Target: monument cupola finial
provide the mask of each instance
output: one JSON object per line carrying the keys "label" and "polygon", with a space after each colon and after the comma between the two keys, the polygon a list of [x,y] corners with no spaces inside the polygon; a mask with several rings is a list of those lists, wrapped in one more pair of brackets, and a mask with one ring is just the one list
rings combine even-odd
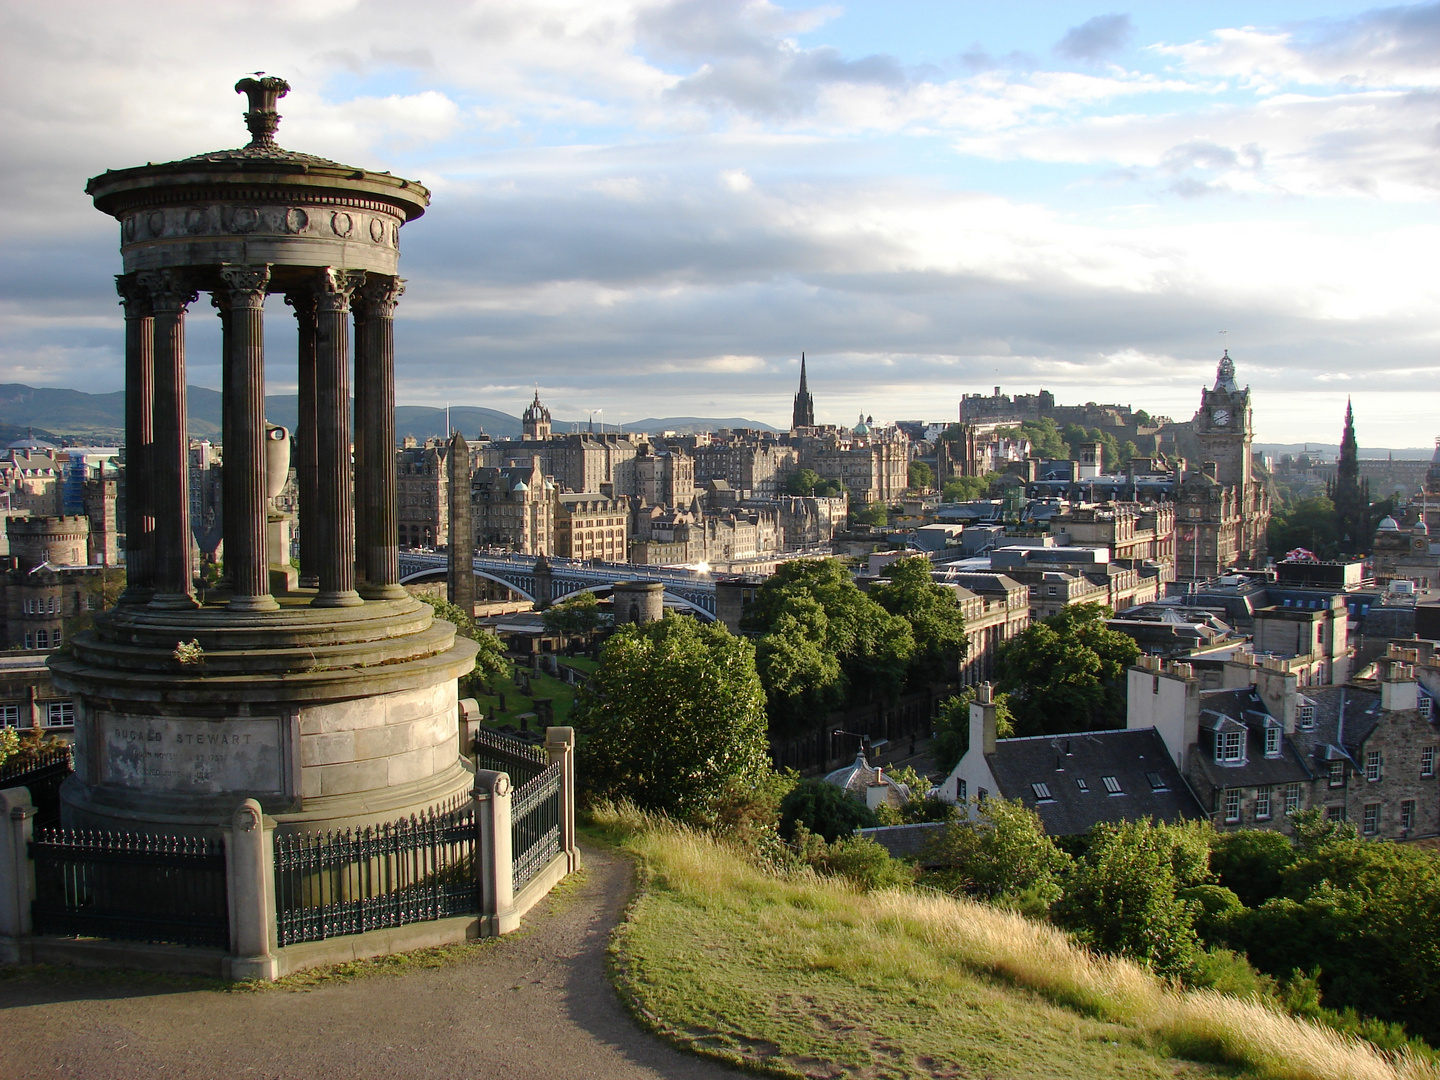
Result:
{"label": "monument cupola finial", "polygon": [[251,134],[250,147],[270,147],[275,145],[274,136],[281,118],[277,110],[278,100],[289,92],[290,86],[286,80],[256,71],[253,77],[247,77],[238,81],[234,88],[237,93],[246,93],[249,103],[249,109],[244,115],[247,127]]}
{"label": "monument cupola finial", "polygon": [[1229,357],[1227,348],[1217,366],[1216,380],[1214,389],[1234,392],[1238,389],[1235,380],[1235,366],[1233,360]]}

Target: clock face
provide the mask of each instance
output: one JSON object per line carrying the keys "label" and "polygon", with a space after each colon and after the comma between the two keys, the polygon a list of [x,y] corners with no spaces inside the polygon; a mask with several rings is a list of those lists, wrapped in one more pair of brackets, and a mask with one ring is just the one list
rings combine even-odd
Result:
{"label": "clock face", "polygon": [[1226,408],[1217,408],[1212,413],[1212,420],[1215,425],[1221,427],[1228,426],[1231,416],[1230,410]]}

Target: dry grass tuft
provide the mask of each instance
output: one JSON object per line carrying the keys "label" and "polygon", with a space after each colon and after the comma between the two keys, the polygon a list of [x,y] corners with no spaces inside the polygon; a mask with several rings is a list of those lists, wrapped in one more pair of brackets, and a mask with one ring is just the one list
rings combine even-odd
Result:
{"label": "dry grass tuft", "polygon": [[994,907],[941,894],[902,890],[863,894],[841,882],[808,874],[785,876],[763,871],[732,845],[626,805],[605,805],[596,809],[591,821],[642,858],[655,888],[679,895],[692,910],[739,912],[769,933],[813,939],[805,963],[869,985],[883,979],[930,980],[935,986],[954,981],[964,970],[993,976],[1103,1023],[1120,1025],[1140,1040],[1175,1056],[1236,1066],[1266,1080],[1440,1080],[1440,1069],[1404,1054],[1390,1055],[1366,1043],[1253,1002],[1213,992],[1180,989],[1131,961],[1099,955],[1075,944],[1062,930]]}

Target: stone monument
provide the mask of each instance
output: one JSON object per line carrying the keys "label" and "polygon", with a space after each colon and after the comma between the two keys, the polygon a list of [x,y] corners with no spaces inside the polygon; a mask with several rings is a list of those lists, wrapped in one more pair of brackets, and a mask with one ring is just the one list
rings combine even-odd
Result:
{"label": "stone monument", "polygon": [[[287,832],[380,822],[435,806],[469,790],[472,778],[459,753],[456,678],[472,669],[476,648],[398,585],[392,318],[404,284],[397,275],[401,226],[424,213],[430,193],[416,182],[282,149],[275,143],[284,79],[243,78],[235,89],[248,95],[248,146],[106,173],[86,185],[96,207],[119,221],[124,272],[116,278],[125,318],[127,498],[126,589],[119,604],[50,660],[54,682],[76,697],[76,772],[62,792],[67,826],[218,833],[251,797]],[[190,566],[185,323],[200,291],[208,292],[222,322],[225,581],[198,601]],[[293,310],[298,329],[294,359],[300,406],[297,440],[299,579],[289,576],[289,551],[274,551],[267,464],[276,457],[274,427],[264,420],[266,300],[278,294]]]}

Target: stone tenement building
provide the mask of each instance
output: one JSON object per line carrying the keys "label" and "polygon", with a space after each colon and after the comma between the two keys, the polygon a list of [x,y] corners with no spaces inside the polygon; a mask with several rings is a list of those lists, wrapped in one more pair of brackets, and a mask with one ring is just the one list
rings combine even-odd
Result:
{"label": "stone tenement building", "polygon": [[627,562],[629,509],[625,501],[599,495],[580,493],[560,493],[556,497],[554,553],[558,556],[579,559],[598,559],[611,562]]}
{"label": "stone tenement building", "polygon": [[1263,480],[1256,474],[1252,455],[1253,417],[1249,387],[1241,390],[1235,381],[1235,365],[1226,352],[1219,363],[1214,387],[1202,391],[1202,403],[1192,423],[1204,458],[1199,471],[1188,472],[1178,486],[1176,565],[1179,577],[1189,580],[1209,579],[1234,566],[1258,566],[1266,555],[1265,536],[1271,514],[1270,497]]}
{"label": "stone tenement building", "polygon": [[1128,727],[1155,727],[1216,827],[1288,830],[1288,813],[1320,806],[1329,820],[1354,822],[1364,837],[1410,839],[1440,835],[1440,780],[1435,761],[1440,750],[1434,702],[1440,687],[1435,642],[1392,643],[1376,680],[1357,680],[1342,686],[1300,688],[1296,676],[1275,659],[1243,657],[1224,666],[1224,687],[1204,690],[1190,665],[1145,658],[1128,676]]}
{"label": "stone tenement building", "polygon": [[731,489],[757,497],[778,496],[784,491],[788,477],[799,469],[799,452],[796,447],[780,441],[773,432],[722,432],[707,444],[698,444],[692,452],[695,464],[695,482],[701,486],[712,480],[725,482]]}
{"label": "stone tenement building", "polygon": [[473,539],[478,548],[497,547],[525,554],[544,555],[555,554],[556,486],[544,475],[538,455],[523,461],[513,461],[498,467],[483,466],[474,470],[471,479],[471,494],[474,526]]}
{"label": "stone tenement building", "polygon": [[1160,583],[1176,580],[1175,532],[1176,514],[1174,505],[1169,503],[1142,504],[1113,503],[1100,506],[1067,507],[1049,519],[1048,529],[1058,545],[1108,549],[1113,560],[1120,563],[1151,564],[1157,568]]}
{"label": "stone tenement building", "polygon": [[398,540],[402,547],[435,547],[444,543],[448,532],[448,447],[434,439],[428,439],[422,447],[412,438],[408,438],[396,454],[398,511]]}
{"label": "stone tenement building", "polygon": [[[1413,516],[1415,520],[1403,527],[1390,515],[1380,521],[1371,544],[1374,577],[1377,584],[1384,586],[1394,581],[1413,581],[1420,590],[1440,587],[1440,542],[1432,537],[1422,515],[1417,512]],[[1412,515],[1406,514],[1407,523]]]}
{"label": "stone tenement building", "polygon": [[911,455],[909,439],[896,427],[876,427],[862,419],[852,431],[821,430],[795,437],[799,452],[799,467],[811,469],[824,479],[838,480],[848,491],[852,505],[861,506],[874,502],[895,502],[908,487],[908,472]]}
{"label": "stone tenement building", "polygon": [[687,508],[693,503],[696,491],[694,459],[679,449],[657,450],[645,445],[635,459],[637,493],[642,504]]}

